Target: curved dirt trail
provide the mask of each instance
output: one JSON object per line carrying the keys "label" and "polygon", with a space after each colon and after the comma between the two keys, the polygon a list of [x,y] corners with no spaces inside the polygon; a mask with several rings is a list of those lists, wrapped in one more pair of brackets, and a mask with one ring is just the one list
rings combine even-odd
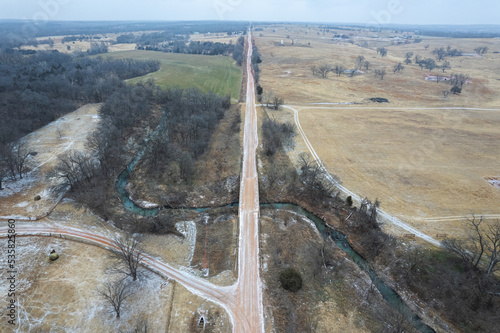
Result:
{"label": "curved dirt trail", "polygon": [[[353,192],[349,190],[337,182],[330,174],[315,151],[302,128],[300,123],[298,110],[290,106],[282,106],[285,108],[292,110],[294,114],[294,120],[300,134],[318,166],[323,172],[328,180],[335,186],[345,194],[352,197],[356,202],[361,202],[362,198]],[[380,209],[378,213],[381,219],[399,227],[413,234],[429,243],[438,246],[442,245],[439,241],[407,224],[395,217]]]}

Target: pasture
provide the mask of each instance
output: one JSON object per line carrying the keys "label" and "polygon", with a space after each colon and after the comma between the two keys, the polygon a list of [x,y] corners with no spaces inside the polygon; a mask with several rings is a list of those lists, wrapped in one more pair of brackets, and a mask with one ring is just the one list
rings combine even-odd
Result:
{"label": "pasture", "polygon": [[221,96],[230,95],[232,99],[238,100],[239,98],[242,75],[241,69],[236,66],[234,61],[231,57],[181,54],[136,50],[132,51],[116,52],[107,54],[103,57],[111,57],[117,59],[128,58],[138,60],[157,60],[161,62],[161,69],[156,72],[126,81],[133,84],[150,79],[154,79],[155,83],[163,88],[170,87],[187,88],[196,87],[205,92],[211,91]]}
{"label": "pasture", "polygon": [[[310,142],[330,173],[338,176],[345,187],[362,197],[379,198],[382,209],[433,237],[438,235],[458,236],[462,232],[457,223],[474,213],[493,219],[500,217],[500,190],[487,181],[499,176],[500,98],[495,92],[500,90],[500,54],[500,39],[460,39],[424,37],[422,42],[396,45],[389,32],[374,39],[373,33],[362,31],[324,31],[313,26],[275,26],[267,27],[255,41],[262,55],[260,83],[265,91],[272,91],[281,96],[298,111],[301,125]],[[481,45],[488,47],[489,51],[481,56],[446,57],[452,67],[444,72],[439,68],[432,70],[422,69],[414,63],[404,64],[405,54],[409,52],[436,59],[431,50],[448,45],[468,53]],[[312,74],[311,67],[327,63],[331,65],[342,64],[347,69],[355,69],[359,55],[371,63],[369,69],[361,68],[362,73],[351,77],[347,74],[330,73],[326,79]],[[444,96],[443,90],[450,90],[450,83],[425,81],[426,75],[451,74],[468,74],[472,81],[465,85],[462,94]],[[293,121],[291,109],[267,112],[284,121]],[[298,135],[296,151],[289,154],[297,162],[298,153],[308,150]],[[389,103],[379,104],[367,100],[374,97],[388,98]],[[375,69],[385,69],[387,73],[383,80],[374,76]],[[401,61],[406,68],[400,73],[393,73],[392,68]],[[383,57],[375,51],[379,47],[387,47],[388,55]],[[338,33],[348,35],[350,41],[332,38]],[[352,105],[319,105],[314,103],[347,103]]]}

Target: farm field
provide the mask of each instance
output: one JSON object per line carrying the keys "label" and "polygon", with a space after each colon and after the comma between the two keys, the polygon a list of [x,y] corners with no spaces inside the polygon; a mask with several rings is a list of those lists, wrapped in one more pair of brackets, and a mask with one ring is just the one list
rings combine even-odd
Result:
{"label": "farm field", "polygon": [[[285,103],[298,111],[301,126],[314,149],[331,174],[338,176],[343,186],[362,197],[379,198],[382,209],[432,237],[439,235],[460,236],[462,231],[458,223],[473,213],[492,219],[500,218],[500,190],[492,185],[496,177],[500,176],[498,143],[500,138],[500,101],[494,92],[500,89],[499,79],[500,57],[495,51],[500,50],[500,41],[496,39],[466,39],[425,38],[421,44],[392,45],[389,37],[370,38],[369,33],[361,32],[348,33],[355,44],[333,39],[333,32],[325,35],[310,27],[275,26],[266,28],[256,42],[262,55],[260,83],[265,91],[271,91],[285,98]],[[391,67],[404,60],[406,52],[422,54],[424,58],[435,58],[431,53],[432,49],[447,45],[469,52],[480,45],[486,45],[491,51],[482,56],[464,56],[447,58],[453,68],[444,73],[438,68],[432,71],[421,69],[415,64],[407,64],[402,72],[394,74]],[[311,67],[327,63],[331,65],[342,64],[348,69],[355,69],[359,54],[372,63],[370,69],[353,77],[343,74],[339,77],[333,72],[325,79],[312,74]],[[456,73],[469,74],[472,81],[465,85],[462,94],[444,96],[442,91],[451,89],[449,83],[425,81],[426,75]],[[268,111],[270,115],[293,123],[293,111],[284,107],[282,111]],[[296,159],[300,151],[309,151],[298,135],[296,151],[289,154]],[[387,74],[383,80],[374,77],[373,70],[386,68]],[[383,58],[375,51],[380,45],[388,48],[388,56]],[[379,104],[367,100],[374,97],[388,98],[389,104]],[[344,103],[356,105],[310,105],[316,103]]]}
{"label": "farm field", "polygon": [[139,60],[157,60],[161,62],[161,69],[157,72],[149,74],[145,76],[128,80],[129,83],[134,84],[149,79],[153,79],[156,84],[164,88],[169,87],[189,88],[196,87],[205,92],[211,91],[219,95],[230,95],[235,100],[239,99],[240,89],[242,74],[241,70],[235,66],[233,59],[229,57],[166,53],[162,52],[133,50],[135,51],[130,51],[116,52],[104,55],[117,59],[128,58]]}

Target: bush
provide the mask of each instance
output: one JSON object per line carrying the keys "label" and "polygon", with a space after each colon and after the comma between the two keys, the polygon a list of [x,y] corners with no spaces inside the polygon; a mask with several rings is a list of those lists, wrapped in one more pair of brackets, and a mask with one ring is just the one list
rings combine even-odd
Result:
{"label": "bush", "polygon": [[461,94],[462,90],[462,88],[459,88],[461,87],[455,85],[455,87],[454,85],[451,89],[451,92],[454,94]]}
{"label": "bush", "polygon": [[281,272],[280,277],[280,279],[279,277],[282,286],[284,289],[292,292],[296,292],[302,288],[302,279],[300,273],[295,270],[296,269],[290,268],[288,268]]}
{"label": "bush", "polygon": [[348,196],[346,199],[346,205],[349,207],[351,207],[353,204],[352,196]]}

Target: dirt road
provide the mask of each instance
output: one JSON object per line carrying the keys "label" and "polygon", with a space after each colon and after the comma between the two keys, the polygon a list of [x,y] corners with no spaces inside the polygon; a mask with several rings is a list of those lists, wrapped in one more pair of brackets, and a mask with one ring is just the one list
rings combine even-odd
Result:
{"label": "dirt road", "polygon": [[[252,48],[251,34],[249,30],[248,40],[247,69],[248,73],[246,114],[244,128],[244,148],[243,167],[241,180],[239,218],[240,226],[238,268],[238,279],[236,283],[230,286],[218,286],[182,270],[177,269],[153,257],[143,254],[143,265],[149,269],[165,277],[174,279],[194,294],[220,305],[229,313],[233,326],[233,332],[242,333],[255,333],[264,332],[264,324],[262,294],[262,283],[260,277],[259,242],[258,226],[259,210],[259,204],[258,181],[256,165],[256,148],[258,144],[257,117],[255,104],[254,81],[251,64]],[[41,221],[36,223],[16,222],[16,237],[38,236],[57,237],[79,241],[110,250],[117,250],[112,239],[92,232]],[[6,223],[0,229],[0,238],[7,238],[8,230]]]}
{"label": "dirt road", "polygon": [[247,79],[246,112],[245,118],[243,146],[243,168],[241,177],[239,219],[240,226],[239,247],[239,263],[237,287],[239,307],[241,312],[247,317],[248,325],[244,330],[237,329],[236,331],[245,332],[264,332],[263,321],[262,286],[260,275],[258,220],[259,216],[259,203],[258,180],[256,162],[256,149],[258,145],[257,118],[255,99],[254,79],[251,65],[252,43],[251,30],[248,31]]}

